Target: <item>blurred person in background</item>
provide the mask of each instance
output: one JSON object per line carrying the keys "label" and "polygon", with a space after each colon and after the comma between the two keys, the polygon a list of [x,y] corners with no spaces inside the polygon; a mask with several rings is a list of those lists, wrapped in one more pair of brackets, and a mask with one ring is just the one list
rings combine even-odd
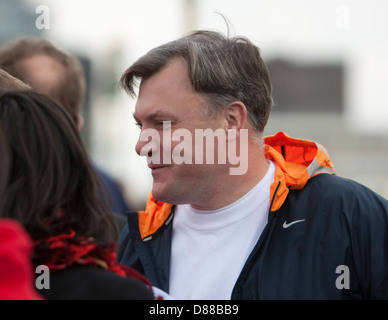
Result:
{"label": "blurred person in background", "polygon": [[90,162],[78,130],[73,120],[65,109],[47,96],[31,91],[8,91],[0,90],[0,122],[9,147],[9,176],[5,183],[3,203],[0,217],[16,220],[24,227],[34,241],[33,267],[44,265],[50,269],[49,288],[38,288],[41,295],[46,299],[154,299],[150,282],[133,269],[120,265],[116,259],[116,245],[118,237],[118,231],[112,211],[108,209],[101,196],[98,177]]}
{"label": "blurred person in background", "polygon": [[[81,111],[86,89],[86,82],[82,65],[76,57],[62,51],[55,47],[52,43],[45,39],[31,37],[33,38],[22,38],[13,42],[6,43],[0,46],[0,68],[2,68],[10,74],[27,84],[35,91],[46,95],[54,99],[66,108],[70,114],[78,129],[81,131],[84,124],[84,119]],[[122,193],[121,188],[117,181],[95,164],[93,163],[95,169],[105,184],[104,192],[110,198],[113,211],[116,215],[116,221],[120,229],[125,225],[126,221],[124,217],[130,209]]]}
{"label": "blurred person in background", "polygon": [[[268,70],[257,47],[245,37],[227,37],[217,32],[196,31],[180,39],[162,45],[151,50],[131,65],[122,75],[121,85],[130,95],[135,96],[135,86],[140,83],[134,117],[141,130],[135,151],[146,158],[153,177],[153,185],[145,210],[129,214],[127,227],[122,231],[119,260],[123,263],[136,268],[175,299],[329,299],[388,299],[388,201],[359,183],[336,176],[333,164],[327,150],[316,142],[290,137],[282,132],[266,137],[262,136],[272,105],[272,86]],[[240,156],[237,163],[233,157],[223,162],[207,162],[207,145],[196,145],[197,130],[224,133],[225,146],[218,144],[209,145],[217,156],[217,148],[227,148]],[[236,173],[237,166],[246,163],[245,169]]]}

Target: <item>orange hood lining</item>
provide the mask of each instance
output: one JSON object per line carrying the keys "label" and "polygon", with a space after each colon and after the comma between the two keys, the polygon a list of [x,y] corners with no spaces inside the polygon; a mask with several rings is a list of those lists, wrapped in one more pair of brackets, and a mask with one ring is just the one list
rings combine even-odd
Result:
{"label": "orange hood lining", "polygon": [[274,183],[271,186],[271,194],[272,204],[271,211],[276,211],[282,206],[288,194],[289,189],[302,189],[310,178],[319,174],[335,174],[334,166],[326,149],[318,143],[308,140],[291,138],[283,132],[280,132],[275,135],[266,137],[264,139],[266,147],[266,158],[275,162],[276,166]]}
{"label": "orange hood lining", "polygon": [[138,211],[138,218],[140,234],[143,241],[150,240],[150,237],[157,232],[160,227],[166,222],[171,214],[173,205],[164,202],[158,201],[153,197],[151,191],[148,197],[145,211]]}

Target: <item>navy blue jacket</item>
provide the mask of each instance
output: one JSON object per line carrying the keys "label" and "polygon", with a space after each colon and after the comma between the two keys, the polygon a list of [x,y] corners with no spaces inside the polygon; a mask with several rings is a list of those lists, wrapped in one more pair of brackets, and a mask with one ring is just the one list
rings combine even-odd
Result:
{"label": "navy blue jacket", "polygon": [[[231,295],[231,299],[388,299],[388,201],[366,187],[356,182],[333,175],[331,160],[328,156],[326,150],[317,144],[315,153],[306,165],[304,170],[292,173],[283,171],[288,159],[296,160],[295,146],[300,146],[306,161],[306,142],[290,138],[284,134],[267,139],[267,157],[277,164],[274,183],[271,187],[271,197],[272,201],[267,224],[256,245],[245,264]],[[168,293],[172,228],[174,206],[155,200],[150,196],[145,212],[131,213],[128,217],[128,223],[121,235],[119,258],[120,262],[133,267],[144,274],[158,287]],[[145,226],[150,230],[147,234],[144,230]],[[155,228],[155,220],[159,224]]]}

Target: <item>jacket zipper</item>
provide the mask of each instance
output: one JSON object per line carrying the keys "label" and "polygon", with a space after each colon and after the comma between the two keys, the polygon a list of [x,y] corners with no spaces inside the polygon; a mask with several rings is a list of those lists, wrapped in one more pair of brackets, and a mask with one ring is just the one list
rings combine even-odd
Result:
{"label": "jacket zipper", "polygon": [[271,201],[269,210],[268,215],[268,219],[267,224],[264,229],[257,242],[244,265],[232,291],[231,298],[232,300],[237,299],[241,293],[241,283],[243,282],[248,269],[256,256],[264,241],[264,239],[268,237],[272,232],[274,223],[274,219],[277,215],[271,209],[277,192],[281,183],[280,181],[279,181]]}

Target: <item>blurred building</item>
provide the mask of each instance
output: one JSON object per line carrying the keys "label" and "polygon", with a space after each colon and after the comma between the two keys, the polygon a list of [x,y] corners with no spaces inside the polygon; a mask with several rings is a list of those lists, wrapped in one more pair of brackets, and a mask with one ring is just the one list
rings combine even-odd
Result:
{"label": "blurred building", "polygon": [[[386,166],[388,158],[388,138],[384,132],[369,130],[355,126],[354,119],[348,119],[354,112],[354,105],[350,105],[345,93],[348,86],[349,72],[341,63],[334,63],[310,62],[306,64],[297,63],[290,60],[280,59],[267,61],[273,86],[273,94],[274,104],[268,125],[265,131],[265,135],[270,135],[282,130],[293,137],[307,139],[319,142],[328,150],[334,163],[338,174],[344,177],[352,179],[364,184],[384,196],[388,198],[388,188]],[[373,125],[368,122],[363,125]]]}
{"label": "blurred building", "polygon": [[314,111],[327,112],[336,112],[341,115],[344,110],[344,69],[341,63],[297,64],[285,59],[267,60],[267,65],[269,69],[273,86],[274,107],[272,112],[291,111],[305,111],[310,112]]}

